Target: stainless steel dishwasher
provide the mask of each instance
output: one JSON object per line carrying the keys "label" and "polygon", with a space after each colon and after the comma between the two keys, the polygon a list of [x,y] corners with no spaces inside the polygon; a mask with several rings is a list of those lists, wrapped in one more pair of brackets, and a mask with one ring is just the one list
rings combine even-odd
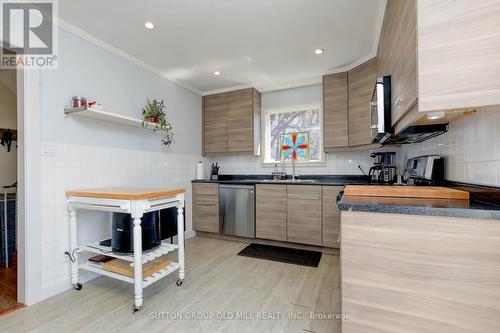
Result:
{"label": "stainless steel dishwasher", "polygon": [[222,234],[251,238],[255,238],[255,189],[254,185],[226,185],[224,184],[219,186],[219,204],[220,226],[220,230]]}

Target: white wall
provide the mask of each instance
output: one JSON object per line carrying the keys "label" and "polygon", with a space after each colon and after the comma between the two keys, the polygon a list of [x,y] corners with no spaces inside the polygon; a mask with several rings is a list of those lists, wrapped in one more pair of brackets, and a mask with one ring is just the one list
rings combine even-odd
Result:
{"label": "white wall", "polygon": [[[2,69],[0,72],[0,128],[7,129],[17,129],[17,106],[15,86],[16,86],[16,74],[15,70],[8,70]],[[17,179],[17,150],[16,146],[17,142],[12,142],[11,151],[7,153],[7,147],[0,146],[0,186],[9,185],[13,184]]]}
{"label": "white wall", "polygon": [[445,177],[449,180],[460,182],[488,185],[500,185],[500,106],[494,110],[480,111],[471,116],[461,118],[451,123],[449,132],[445,134],[420,144],[405,145],[400,148],[400,167],[403,163],[403,159],[426,154],[439,154],[445,156]]}
{"label": "white wall", "polygon": [[[46,298],[70,287],[69,263],[64,253],[69,247],[68,215],[65,192],[72,189],[113,186],[133,186],[182,187],[187,189],[186,216],[188,237],[192,235],[190,181],[195,178],[194,163],[201,158],[201,96],[162,78],[66,31],[59,30],[59,69],[41,71],[41,129],[42,149],[56,150],[56,156],[42,156],[41,189],[41,243],[42,271],[41,282],[42,298]],[[161,146],[159,135],[140,128],[132,128],[95,120],[64,116],[63,110],[74,95],[83,96],[100,102],[107,111],[139,118],[147,97],[165,99],[167,108],[167,116],[173,123],[176,142],[173,147],[166,149]],[[110,234],[109,218],[108,214],[82,212],[79,216],[79,243],[99,240]]]}

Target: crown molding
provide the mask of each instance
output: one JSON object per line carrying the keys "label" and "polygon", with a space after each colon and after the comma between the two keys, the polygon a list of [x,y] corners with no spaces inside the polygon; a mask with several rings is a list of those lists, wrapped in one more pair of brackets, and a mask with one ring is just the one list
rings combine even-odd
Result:
{"label": "crown molding", "polygon": [[70,23],[58,17],[58,21],[57,25],[61,28],[91,43],[108,51],[113,54],[122,58],[133,64],[143,68],[159,76],[164,79],[169,81],[188,90],[197,94],[201,95],[203,93],[196,89],[167,75],[157,68],[141,60],[118,48],[113,46],[106,42],[94,36]]}

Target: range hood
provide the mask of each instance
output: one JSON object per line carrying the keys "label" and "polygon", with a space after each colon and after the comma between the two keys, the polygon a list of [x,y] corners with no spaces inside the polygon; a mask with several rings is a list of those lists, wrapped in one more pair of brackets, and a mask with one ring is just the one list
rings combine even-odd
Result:
{"label": "range hood", "polygon": [[434,124],[430,125],[414,125],[410,126],[397,135],[390,135],[386,137],[384,141],[379,143],[383,145],[390,144],[404,144],[419,143],[430,139],[445,133],[448,131],[448,124]]}
{"label": "range hood", "polygon": [[412,125],[407,128],[398,134],[394,134],[394,129],[391,124],[391,114],[392,110],[391,99],[391,76],[384,76],[377,79],[370,104],[371,123],[370,126],[372,143],[383,145],[392,144],[404,144],[419,143],[448,132],[448,124],[440,124]]}

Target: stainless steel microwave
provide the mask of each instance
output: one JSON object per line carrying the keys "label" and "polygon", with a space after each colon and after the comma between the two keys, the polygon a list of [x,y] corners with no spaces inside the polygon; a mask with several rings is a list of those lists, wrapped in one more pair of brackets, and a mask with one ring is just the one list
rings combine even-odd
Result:
{"label": "stainless steel microwave", "polygon": [[370,126],[372,143],[384,145],[395,144],[405,144],[422,142],[429,139],[447,132],[448,128],[448,124],[410,125],[395,136],[392,124],[391,115],[391,76],[384,76],[377,79],[370,104],[371,121]]}
{"label": "stainless steel microwave", "polygon": [[391,137],[394,132],[391,123],[391,76],[384,76],[377,79],[377,80],[370,104],[371,120],[371,134],[372,142],[375,143],[383,144]]}

